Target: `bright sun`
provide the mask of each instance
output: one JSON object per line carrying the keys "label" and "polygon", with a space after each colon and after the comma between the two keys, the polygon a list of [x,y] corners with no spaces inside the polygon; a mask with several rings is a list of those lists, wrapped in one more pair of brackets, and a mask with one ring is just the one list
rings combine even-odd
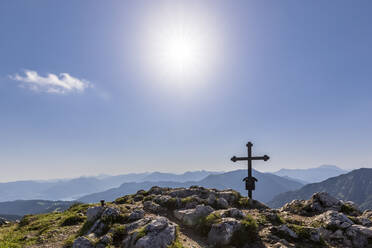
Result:
{"label": "bright sun", "polygon": [[205,82],[212,67],[216,60],[215,42],[211,29],[202,15],[198,15],[192,11],[184,11],[180,13],[169,12],[150,16],[146,22],[145,27],[145,35],[143,39],[143,49],[145,56],[146,74],[150,76],[152,81],[159,81],[163,83],[168,87],[170,84],[173,87],[189,88]]}
{"label": "bright sun", "polygon": [[172,35],[165,40],[163,50],[163,56],[164,62],[168,64],[171,68],[180,72],[190,69],[197,61],[198,54],[200,54],[200,44],[185,34],[181,33]]}
{"label": "bright sun", "polygon": [[204,43],[197,34],[185,29],[185,27],[178,27],[178,30],[169,30],[161,35],[160,39],[155,49],[159,70],[163,71],[162,73],[174,78],[172,80],[193,77],[200,73],[203,68],[203,63],[209,63],[204,59],[207,51],[203,49]]}

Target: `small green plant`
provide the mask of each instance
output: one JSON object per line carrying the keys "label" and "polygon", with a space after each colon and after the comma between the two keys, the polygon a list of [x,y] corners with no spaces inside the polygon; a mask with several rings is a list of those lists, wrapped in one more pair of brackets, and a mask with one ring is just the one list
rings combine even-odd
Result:
{"label": "small green plant", "polygon": [[179,199],[177,198],[172,198],[168,199],[164,204],[163,202],[162,206],[165,207],[170,210],[174,210],[178,208],[179,206]]}
{"label": "small green plant", "polygon": [[304,239],[310,239],[311,235],[310,234],[310,229],[299,225],[293,224],[287,226],[294,231],[298,236],[299,238]]}
{"label": "small green plant", "polygon": [[125,203],[132,204],[133,202],[133,200],[132,195],[127,195],[116,199],[114,202],[114,203],[119,204],[127,204]]}
{"label": "small green plant", "polygon": [[170,248],[184,248],[183,244],[180,242],[178,238],[169,246],[167,247]]}
{"label": "small green plant", "polygon": [[114,244],[120,244],[120,243],[127,234],[127,231],[125,226],[123,225],[118,225],[120,226],[116,226],[113,231],[113,240]]}
{"label": "small green plant", "polygon": [[64,248],[72,248],[75,237],[73,236],[69,238],[64,242],[63,247]]}
{"label": "small green plant", "polygon": [[86,221],[80,229],[78,233],[78,236],[82,236],[86,234],[90,229],[93,226],[94,222],[92,221]]}
{"label": "small green plant", "polygon": [[26,226],[26,225],[30,224],[30,222],[34,219],[33,215],[25,215],[20,221],[18,225],[20,227]]}
{"label": "small green plant", "polygon": [[148,195],[143,198],[143,202],[148,201],[152,201],[154,199],[154,195]]}
{"label": "small green plant", "polygon": [[198,228],[201,233],[201,234],[206,235],[208,234],[213,224],[218,223],[221,219],[221,215],[218,213],[212,213],[207,216],[207,217],[200,219],[198,226]]}
{"label": "small green plant", "polygon": [[146,235],[146,226],[143,227],[137,230],[137,234],[135,238],[135,243],[140,239]]}
{"label": "small green plant", "polygon": [[239,201],[242,197],[242,196],[239,192],[235,191],[233,191],[233,193],[235,197],[235,203],[239,202]]}
{"label": "small green plant", "polygon": [[149,195],[149,192],[145,190],[141,189],[143,190],[136,191],[138,192],[135,194],[140,195],[146,196]]}
{"label": "small green plant", "polygon": [[186,205],[187,203],[192,202],[194,198],[189,196],[189,197],[182,198],[181,201],[182,205]]}
{"label": "small green plant", "polygon": [[78,215],[71,215],[67,217],[62,221],[61,226],[71,226],[76,225],[82,222],[84,222],[85,218],[85,217]]}
{"label": "small green plant", "polygon": [[241,197],[238,201],[238,206],[242,208],[251,208],[252,206],[252,201],[254,201],[246,197]]}
{"label": "small green plant", "polygon": [[257,219],[256,220],[259,225],[264,225],[268,223],[269,223],[269,222],[265,215],[259,215]]}
{"label": "small green plant", "polygon": [[87,209],[88,209],[90,205],[89,204],[85,204],[77,202],[73,204],[72,204],[67,211],[71,212],[84,213],[85,213]]}
{"label": "small green plant", "polygon": [[241,222],[241,228],[237,231],[234,234],[232,239],[233,241],[233,245],[234,245],[238,247],[242,247],[247,243],[255,241],[257,238],[258,226],[256,221],[249,215],[247,215]]}
{"label": "small green plant", "polygon": [[349,215],[353,213],[354,213],[354,208],[351,206],[347,204],[343,204],[341,207],[341,212],[345,214]]}

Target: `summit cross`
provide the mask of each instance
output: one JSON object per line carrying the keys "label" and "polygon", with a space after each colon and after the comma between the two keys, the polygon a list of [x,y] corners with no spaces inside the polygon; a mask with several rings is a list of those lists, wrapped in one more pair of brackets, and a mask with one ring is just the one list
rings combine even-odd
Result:
{"label": "summit cross", "polygon": [[252,148],[253,144],[250,142],[249,141],[246,145],[248,153],[248,156],[246,157],[239,157],[233,156],[230,160],[234,162],[239,161],[247,161],[248,163],[248,177],[246,177],[242,180],[246,182],[246,190],[248,190],[248,196],[251,200],[252,198],[252,191],[255,190],[255,182],[259,181],[254,177],[252,175],[252,161],[255,160],[261,160],[265,161],[269,160],[269,156],[265,155],[264,156],[260,156],[252,157]]}

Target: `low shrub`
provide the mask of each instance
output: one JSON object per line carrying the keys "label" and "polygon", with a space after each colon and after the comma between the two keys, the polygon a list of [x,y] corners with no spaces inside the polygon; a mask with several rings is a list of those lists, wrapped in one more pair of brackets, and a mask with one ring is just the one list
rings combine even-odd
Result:
{"label": "low shrub", "polygon": [[242,247],[247,243],[252,242],[256,240],[258,236],[258,226],[255,220],[249,215],[247,215],[241,222],[241,228],[237,231],[234,234],[232,240],[233,245],[237,246],[238,247]]}
{"label": "low shrub", "polygon": [[113,230],[113,243],[116,244],[120,244],[120,243],[124,238],[127,234],[127,231],[125,226],[124,225],[120,225],[116,227]]}
{"label": "low shrub", "polygon": [[204,218],[203,218],[199,221],[198,228],[202,235],[207,235],[209,232],[213,224],[218,223],[221,219],[221,215],[218,213],[212,213],[210,214]]}
{"label": "low shrub", "polygon": [[77,215],[71,215],[67,217],[62,221],[61,226],[71,226],[76,225],[82,222],[84,222],[85,218],[85,217]]}

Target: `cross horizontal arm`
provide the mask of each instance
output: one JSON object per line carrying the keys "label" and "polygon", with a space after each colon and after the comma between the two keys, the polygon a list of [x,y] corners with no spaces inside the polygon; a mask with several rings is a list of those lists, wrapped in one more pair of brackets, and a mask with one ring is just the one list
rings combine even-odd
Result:
{"label": "cross horizontal arm", "polygon": [[262,160],[266,161],[269,160],[269,156],[265,155],[264,156],[252,157],[237,157],[235,156],[231,158],[231,161],[235,162],[237,161],[241,161],[246,160],[244,161],[251,160]]}

